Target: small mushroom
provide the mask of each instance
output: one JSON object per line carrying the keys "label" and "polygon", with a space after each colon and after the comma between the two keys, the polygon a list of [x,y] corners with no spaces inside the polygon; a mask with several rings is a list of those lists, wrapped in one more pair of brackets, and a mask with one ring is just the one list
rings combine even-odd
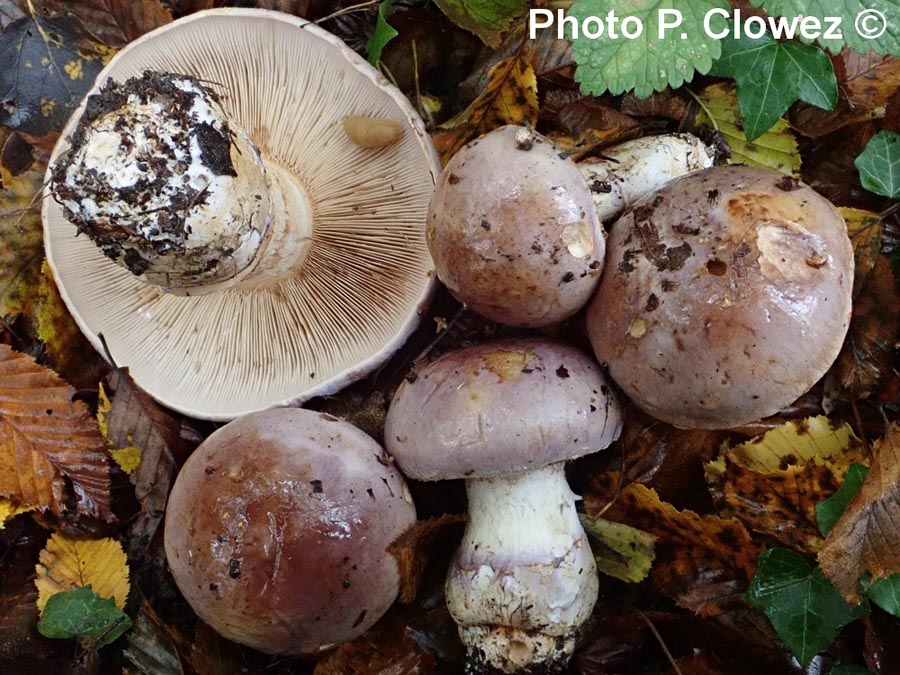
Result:
{"label": "small mushroom", "polygon": [[[425,239],[427,208],[440,164],[423,123],[404,95],[340,40],[315,25],[288,14],[255,9],[225,8],[195,13],[148,33],[115,54],[63,131],[50,161],[43,216],[47,258],[64,301],[93,346],[128,368],[138,384],[165,405],[197,418],[220,420],[337,391],[385,362],[415,329],[435,287],[433,267]],[[345,133],[343,118],[356,115],[393,130],[394,143],[380,148],[362,148]]]}
{"label": "small mushroom", "polygon": [[594,559],[575,508],[575,497],[565,480],[564,461],[604,449],[619,435],[622,413],[597,364],[573,347],[544,339],[503,340],[448,353],[421,369],[414,380],[402,383],[390,406],[385,424],[385,442],[401,470],[409,477],[426,481],[465,477],[470,517],[462,542],[451,563],[445,587],[447,602],[474,667],[485,666],[507,672],[547,672],[565,663],[573,651],[576,631],[590,614],[597,599],[598,581]]}
{"label": "small mushroom", "polygon": [[399,583],[398,565],[386,547],[416,521],[416,512],[403,479],[374,440],[350,424],[327,415],[301,409],[278,409],[244,416],[217,430],[192,454],[177,477],[167,505],[164,539],[167,558],[177,585],[198,616],[226,638],[269,653],[311,653],[357,637],[376,622],[396,599]]}
{"label": "small mushroom", "polygon": [[613,379],[638,406],[655,417],[679,426],[697,428],[730,428],[773,414],[807,391],[827,371],[839,352],[849,325],[853,279],[853,254],[844,219],[828,201],[801,182],[776,172],[744,166],[729,166],[693,173],[644,198],[615,223],[610,239],[606,271],[587,313],[588,330],[595,353]]}
{"label": "small mushroom", "polygon": [[463,148],[450,160],[439,180],[429,208],[427,238],[439,278],[458,299],[483,316],[502,323],[527,327],[540,327],[566,319],[586,304],[597,284],[604,264],[605,240],[600,222],[616,218],[629,203],[680,175],[712,165],[714,152],[690,134],[674,134],[638,139],[604,151],[603,157],[575,164],[548,139],[524,127],[506,126],[484,135]]}

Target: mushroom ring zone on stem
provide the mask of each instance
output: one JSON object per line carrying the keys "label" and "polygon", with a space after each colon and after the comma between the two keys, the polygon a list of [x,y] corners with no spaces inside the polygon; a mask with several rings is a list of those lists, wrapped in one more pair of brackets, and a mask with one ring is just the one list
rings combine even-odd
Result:
{"label": "mushroom ring zone on stem", "polygon": [[472,668],[485,666],[507,672],[548,672],[564,665],[572,654],[578,628],[589,617],[598,596],[598,581],[595,561],[574,505],[576,498],[565,480],[564,461],[602,450],[618,437],[622,423],[621,411],[596,362],[573,347],[546,339],[517,339],[487,343],[443,355],[402,383],[394,397],[385,420],[385,445],[407,477],[427,481],[465,477],[469,504],[469,520],[460,546],[452,560],[445,586],[448,608],[458,626]]}
{"label": "mushroom ring zone on stem", "polygon": [[[102,353],[104,340],[115,363],[128,367],[138,384],[163,404],[197,418],[227,420],[245,413],[332,393],[371,372],[397,350],[416,327],[436,285],[425,237],[426,209],[441,165],[421,120],[403,94],[335,36],[297,17],[265,10],[225,8],[196,13],[151,32],[118,52],[99,76],[87,99],[72,115],[52,155],[47,177],[61,179],[47,188],[42,211],[47,257],[62,297],[83,332]],[[114,96],[100,93],[109,80],[121,84],[148,71],[169,76],[163,82],[182,102],[183,129],[173,125],[178,113],[153,96],[118,96],[125,108],[107,119],[98,116],[94,141],[77,159],[82,172],[53,174],[58,161],[71,157],[70,140],[86,107],[115,107]],[[404,129],[398,142],[378,149],[361,148],[344,133],[342,118],[353,115],[398,121]],[[97,191],[143,192],[123,213],[112,199],[97,200]],[[129,218],[136,208],[156,215],[156,219]],[[162,188],[155,197],[144,189],[151,183]],[[62,185],[59,204],[50,193]]]}

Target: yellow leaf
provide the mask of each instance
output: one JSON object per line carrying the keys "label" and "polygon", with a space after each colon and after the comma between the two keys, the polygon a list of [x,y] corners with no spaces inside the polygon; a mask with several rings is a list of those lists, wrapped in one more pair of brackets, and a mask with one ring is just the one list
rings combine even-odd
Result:
{"label": "yellow leaf", "polygon": [[118,449],[111,449],[110,454],[114,460],[125,473],[130,475],[140,464],[141,460],[141,450],[137,446],[131,445],[126,447]]}
{"label": "yellow leaf", "polygon": [[655,556],[654,547],[657,537],[628,525],[585,514],[580,514],[581,522],[587,533],[592,536],[591,546],[599,572],[627,582],[636,583],[642,581],[650,572]]}
{"label": "yellow leaf", "polygon": [[864,285],[874,267],[876,259],[880,253],[883,229],[883,222],[880,216],[873,212],[847,207],[839,207],[838,210],[846,221],[849,236],[853,245],[855,262],[853,297],[855,297]]}
{"label": "yellow leaf", "polygon": [[86,540],[70,539],[59,533],[54,533],[40,554],[35,583],[38,590],[37,608],[42,612],[49,598],[57,593],[67,591],[90,584],[94,592],[102,598],[114,598],[118,607],[123,610],[130,589],[127,559],[120,543],[113,539]]}
{"label": "yellow leaf", "polygon": [[[130,475],[140,465],[141,457],[141,449],[137,446],[132,444],[119,448],[115,448],[109,438],[109,417],[112,410],[112,403],[108,396],[102,383],[99,384],[99,398],[97,416],[98,425],[101,433],[110,445],[109,453],[113,459],[125,473]],[[131,441],[131,433],[127,439]]]}
{"label": "yellow leaf", "polygon": [[4,528],[7,522],[17,515],[34,510],[34,507],[22,506],[15,505],[14,503],[9,500],[0,497],[0,531]]}
{"label": "yellow leaf", "polygon": [[489,72],[486,88],[468,108],[440,126],[433,136],[435,144],[445,162],[468,142],[496,128],[510,124],[536,124],[538,115],[537,83],[534,69],[522,55],[516,55],[498,62]]}
{"label": "yellow leaf", "polygon": [[752,142],[746,140],[733,84],[720,83],[709,86],[698,95],[701,106],[696,118],[696,125],[701,126],[711,126],[721,133],[731,149],[730,163],[747,164],[776,170],[789,175],[799,175],[801,163],[797,142],[785,120],[781,119],[767,132]]}

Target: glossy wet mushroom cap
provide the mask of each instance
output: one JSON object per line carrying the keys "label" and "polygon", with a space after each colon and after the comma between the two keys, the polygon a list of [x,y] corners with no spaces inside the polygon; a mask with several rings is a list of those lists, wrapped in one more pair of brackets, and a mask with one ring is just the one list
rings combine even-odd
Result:
{"label": "glossy wet mushroom cap", "polygon": [[358,636],[379,619],[397,597],[399,580],[397,563],[386,547],[416,521],[415,511],[402,476],[394,469],[380,445],[357,428],[334,417],[302,409],[278,409],[242,417],[214,432],[190,457],[179,474],[168,501],[165,529],[165,546],[169,565],[181,592],[198,615],[224,637],[269,653],[310,653]]}
{"label": "glossy wet mushroom cap", "polygon": [[576,164],[544,137],[523,127],[507,126],[488,133],[460,150],[448,163],[437,184],[429,209],[427,240],[439,278],[457,298],[478,313],[501,323],[530,327],[543,326],[569,318],[587,302],[598,281],[604,258],[604,237],[588,185]]}
{"label": "glossy wet mushroom cap", "polygon": [[837,358],[849,324],[853,278],[853,253],[844,221],[832,204],[809,187],[781,173],[744,166],[714,168],[684,177],[639,202],[615,224],[610,238],[606,272],[587,314],[589,336],[598,359],[608,366],[611,377],[637,405],[655,417],[680,426],[698,428],[729,428],[773,414],[809,390]]}

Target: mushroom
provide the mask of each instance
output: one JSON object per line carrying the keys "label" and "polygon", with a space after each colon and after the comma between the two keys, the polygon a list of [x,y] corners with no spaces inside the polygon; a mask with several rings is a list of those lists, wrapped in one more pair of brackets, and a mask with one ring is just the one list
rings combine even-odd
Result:
{"label": "mushroom", "polygon": [[[433,267],[424,235],[427,206],[440,165],[422,122],[402,93],[335,37],[312,24],[281,12],[229,8],[196,13],[151,32],[119,52],[102,72],[87,99],[70,119],[51,158],[43,217],[48,260],[68,309],[95,347],[129,368],[137,383],[165,405],[195,417],[219,420],[336,391],[382,364],[414,330],[434,288]],[[377,149],[361,147],[344,132],[344,118],[355,116],[401,129],[397,141]]]}
{"label": "mushroom", "polygon": [[398,565],[386,547],[416,521],[415,509],[402,476],[395,470],[380,445],[357,428],[332,416],[301,409],[279,409],[246,415],[218,429],[203,442],[181,469],[168,500],[164,535],[167,560],[178,587],[198,616],[226,638],[268,653],[312,653],[355,638],[374,624],[396,599],[399,586]]}
{"label": "mushroom", "polygon": [[743,166],[727,166],[690,174],[643,199],[615,224],[610,239],[606,271],[587,313],[588,332],[596,355],[608,368],[611,377],[638,406],[657,418],[686,428],[732,428],[771,415],[801,396],[828,370],[840,351],[849,324],[853,275],[853,254],[844,219],[828,201],[800,181],[773,171]]}
{"label": "mushroom", "polygon": [[576,631],[590,614],[597,599],[598,585],[595,563],[564,474],[564,461],[606,448],[620,434],[621,414],[616,398],[606,385],[598,365],[575,348],[545,339],[517,339],[492,342],[445,354],[402,383],[391,403],[385,423],[385,444],[406,476],[426,481],[465,477],[469,504],[469,520],[462,543],[451,563],[445,587],[447,603],[469,655],[470,664],[512,672],[532,668],[538,673],[564,664],[573,651]]}
{"label": "mushroom", "polygon": [[438,276],[455,297],[475,311],[497,322],[526,327],[540,327],[567,319],[585,305],[596,287],[603,265],[605,244],[601,221],[614,217],[632,200],[676,176],[711,165],[714,154],[697,138],[684,134],[642,139],[624,144],[605,157],[577,165],[546,138],[524,127],[506,126],[490,132],[464,147],[449,161],[440,178],[430,204],[427,231],[428,243]]}

